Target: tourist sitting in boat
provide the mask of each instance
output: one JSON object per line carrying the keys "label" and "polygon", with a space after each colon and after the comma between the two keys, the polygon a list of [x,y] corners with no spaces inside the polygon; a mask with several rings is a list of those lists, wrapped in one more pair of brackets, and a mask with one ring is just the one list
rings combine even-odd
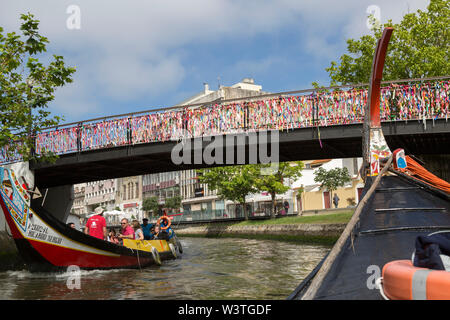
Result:
{"label": "tourist sitting in boat", "polygon": [[134,230],[129,224],[128,219],[124,218],[121,221],[121,226],[122,228],[118,238],[123,239],[134,239],[134,235],[135,231]]}
{"label": "tourist sitting in boat", "polygon": [[159,231],[160,233],[159,225],[155,225],[151,230],[151,240],[156,240],[158,239]]}
{"label": "tourist sitting in boat", "polygon": [[110,229],[110,231],[108,237],[108,241],[109,241],[116,244],[120,244],[119,240],[114,229]]}
{"label": "tourist sitting in boat", "polygon": [[144,217],[143,222],[141,225],[142,230],[144,235],[144,239],[146,240],[150,240],[152,238],[151,231],[152,227],[153,229],[153,224],[149,224],[147,218],[145,218]]}
{"label": "tourist sitting in boat", "polygon": [[144,240],[144,235],[140,225],[138,221],[137,220],[133,220],[131,224],[134,230],[134,239],[137,240]]}
{"label": "tourist sitting in boat", "polygon": [[96,215],[90,217],[87,222],[86,225],[85,230],[84,230],[86,235],[87,234],[102,240],[107,240],[107,236],[106,221],[103,215],[104,209],[98,206],[95,210]]}
{"label": "tourist sitting in boat", "polygon": [[169,240],[174,236],[174,232],[172,228],[171,227],[171,221],[166,212],[164,212],[163,216],[162,216],[158,219],[157,224],[159,224],[160,229],[159,236],[160,239]]}

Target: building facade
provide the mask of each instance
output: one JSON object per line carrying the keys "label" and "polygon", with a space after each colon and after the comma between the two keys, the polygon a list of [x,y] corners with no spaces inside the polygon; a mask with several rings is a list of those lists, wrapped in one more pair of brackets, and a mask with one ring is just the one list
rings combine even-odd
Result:
{"label": "building facade", "polygon": [[[302,172],[302,177],[295,182],[292,187],[293,195],[292,201],[295,211],[299,213],[312,210],[321,210],[335,208],[332,199],[334,194],[338,195],[339,200],[337,208],[352,208],[356,206],[361,199],[361,195],[364,185],[358,171],[362,163],[362,158],[349,158],[347,159],[339,159],[321,160],[305,161],[305,168]],[[314,173],[321,165],[326,171],[335,168],[347,168],[351,178],[350,182],[334,191],[325,189],[321,189],[319,184],[314,181]]]}
{"label": "building facade", "polygon": [[106,211],[113,210],[116,205],[116,194],[117,186],[116,179],[108,179],[104,180],[86,183],[85,192],[85,202],[86,210],[88,214],[94,212],[95,208],[99,206],[103,207]]}
{"label": "building facade", "polygon": [[121,211],[122,211],[127,218],[134,219],[141,221],[143,217],[142,204],[142,176],[134,176],[132,177],[128,177],[120,178],[116,179],[117,183],[116,200],[116,207]]}
{"label": "building facade", "polygon": [[74,199],[72,208],[71,213],[81,216],[87,214],[87,210],[85,201],[85,197],[86,183],[82,183],[80,184],[74,185]]}
{"label": "building facade", "polygon": [[[182,204],[184,215],[186,220],[197,219],[206,220],[210,218],[219,218],[226,217],[233,215],[237,212],[241,212],[239,206],[235,209],[235,204],[229,201],[219,199],[215,190],[210,190],[208,185],[199,183],[197,177],[196,170],[187,170],[180,173],[180,194],[182,198]],[[261,85],[255,84],[254,79],[250,78],[244,78],[243,80],[231,86],[219,86],[218,90],[214,91],[209,89],[209,85],[205,83],[203,91],[178,104],[185,105],[210,102],[237,98],[250,97],[256,97],[260,95],[269,93],[263,91]]]}

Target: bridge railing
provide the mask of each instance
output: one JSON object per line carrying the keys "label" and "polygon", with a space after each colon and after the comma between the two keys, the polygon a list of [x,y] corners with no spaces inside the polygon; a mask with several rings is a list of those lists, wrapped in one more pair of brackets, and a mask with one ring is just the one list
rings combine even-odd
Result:
{"label": "bridge railing", "polygon": [[[176,106],[171,108],[145,111],[141,113],[114,116],[74,123],[46,129],[35,137],[36,144],[35,151],[38,155],[46,151],[51,151],[57,154],[64,154],[83,151],[144,143],[172,141],[188,138],[264,130],[291,130],[301,128],[362,123],[364,116],[364,111],[368,97],[368,90],[360,85],[342,91],[343,86],[315,90],[311,94],[293,95],[289,92],[242,99],[237,101],[223,101],[207,105]],[[450,115],[449,99],[450,93],[450,76],[440,80],[415,82],[410,78],[408,84],[392,83],[381,88],[380,111],[382,121],[415,120],[422,120],[443,118],[447,119]],[[7,157],[3,149],[0,153],[0,163],[17,161],[17,156],[13,159]],[[312,90],[303,90],[304,93]]]}

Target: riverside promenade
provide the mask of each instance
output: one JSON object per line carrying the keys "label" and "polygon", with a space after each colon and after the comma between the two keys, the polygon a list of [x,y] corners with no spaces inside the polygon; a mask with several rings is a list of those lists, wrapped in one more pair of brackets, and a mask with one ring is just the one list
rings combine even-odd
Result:
{"label": "riverside promenade", "polygon": [[231,223],[206,223],[198,225],[181,225],[176,230],[177,235],[181,237],[185,236],[202,237],[244,237],[306,242],[334,243],[343,231],[354,210],[338,210],[335,212],[326,211],[305,213],[301,216],[289,217],[259,221],[247,221]]}

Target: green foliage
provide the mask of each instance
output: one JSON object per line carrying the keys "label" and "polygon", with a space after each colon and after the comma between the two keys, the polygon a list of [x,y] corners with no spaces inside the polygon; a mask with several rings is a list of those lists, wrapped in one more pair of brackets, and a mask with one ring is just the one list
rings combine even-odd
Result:
{"label": "green foliage", "polygon": [[314,174],[315,176],[314,181],[321,184],[321,189],[327,189],[331,192],[351,181],[351,178],[347,168],[346,167],[342,168],[337,168],[326,170],[321,166]]}
{"label": "green foliage", "polygon": [[367,83],[370,77],[373,57],[377,41],[381,36],[384,27],[393,27],[394,31],[389,44],[383,74],[383,80],[389,80],[450,75],[450,33],[450,2],[446,0],[431,0],[426,12],[419,10],[415,13],[406,14],[400,23],[394,25],[390,19],[385,25],[375,24],[370,35],[364,35],[359,40],[351,39],[347,40],[347,53],[340,57],[340,63],[332,61],[330,67],[326,69],[331,79],[331,85],[346,84]]}
{"label": "green foliage", "polygon": [[[244,206],[246,197],[250,194],[263,191],[267,191],[272,196],[272,217],[275,217],[275,200],[276,194],[284,193],[290,189],[283,183],[287,179],[295,179],[301,177],[301,172],[304,166],[302,161],[278,163],[275,171],[271,172],[271,164],[258,164],[221,167],[199,170],[199,182],[207,184],[212,189],[217,190],[219,197],[243,204]],[[245,212],[246,220],[248,216]]]}
{"label": "green foliage", "polygon": [[271,164],[266,164],[256,165],[257,170],[259,173],[255,181],[255,186],[258,191],[267,191],[271,195],[272,201],[272,208],[271,217],[274,218],[276,213],[275,210],[276,206],[275,201],[276,194],[280,194],[284,193],[289,190],[290,187],[285,185],[284,182],[287,179],[296,179],[302,176],[301,171],[303,170],[304,166],[303,162],[299,161],[292,162],[286,162],[278,163],[278,169],[270,174],[268,174],[262,170],[266,169],[270,169]]}
{"label": "green foliage", "polygon": [[235,225],[241,226],[250,225],[284,225],[293,224],[328,224],[347,223],[351,218],[353,214],[354,210],[345,211],[336,213],[324,213],[306,216],[281,217],[276,219],[260,220],[248,220],[250,221],[236,223]]}
{"label": "green foliage", "polygon": [[[256,189],[254,185],[256,176],[255,174],[256,170],[254,165],[238,165],[236,166],[220,167],[198,170],[198,179],[200,183],[204,183],[208,185],[210,189],[217,190],[217,193],[220,198],[225,199],[242,204],[245,204],[245,198],[250,194],[256,192]],[[248,219],[248,214],[244,209],[245,218]]]}
{"label": "green foliage", "polygon": [[159,209],[158,198],[156,197],[151,197],[143,199],[142,210],[147,211],[152,211],[154,216],[156,214],[157,216]]}
{"label": "green foliage", "polygon": [[165,206],[166,208],[175,209],[179,209],[181,206],[181,197],[179,196],[175,196],[171,198],[167,198],[165,201]]}
{"label": "green foliage", "polygon": [[[34,146],[32,135],[39,133],[43,128],[59,124],[61,120],[58,116],[51,117],[49,112],[45,110],[54,98],[54,94],[57,87],[61,87],[73,81],[71,77],[76,70],[72,67],[66,67],[62,56],[53,55],[53,60],[46,66],[40,62],[37,56],[46,52],[46,46],[49,42],[47,38],[38,33],[39,20],[34,19],[34,14],[21,14],[22,23],[20,29],[23,35],[19,35],[14,32],[3,34],[3,28],[0,26],[0,105],[1,111],[0,148],[7,147],[8,151],[7,155],[11,156],[16,153],[22,155],[25,160],[33,159],[32,150]],[[41,159],[48,160],[55,159],[55,155],[50,152],[43,152]]]}

